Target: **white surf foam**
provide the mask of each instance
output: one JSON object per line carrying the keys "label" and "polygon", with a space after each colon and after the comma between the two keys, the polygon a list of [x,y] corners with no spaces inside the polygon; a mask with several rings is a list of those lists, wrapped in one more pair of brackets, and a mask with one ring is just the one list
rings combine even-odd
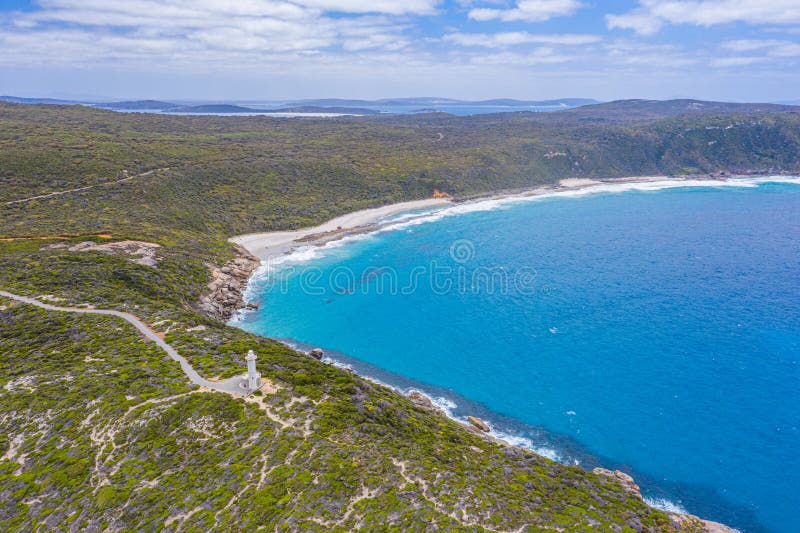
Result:
{"label": "white surf foam", "polygon": [[527,193],[474,201],[442,208],[426,214],[409,214],[407,220],[399,219],[378,229],[375,233],[397,230],[437,221],[448,217],[507,208],[519,203],[540,201],[551,198],[563,197],[567,198],[587,196],[597,194],[613,194],[634,191],[648,192],[674,188],[701,187],[740,187],[753,188],[765,183],[788,183],[800,185],[800,176],[767,176],[757,177],[718,179],[689,179],[685,180],[669,179],[636,182],[612,183],[600,183],[596,185],[568,190],[556,190],[547,192]]}
{"label": "white surf foam", "polygon": [[277,267],[281,265],[310,261],[322,257],[321,248],[323,247],[313,246],[304,246],[283,255],[272,258],[270,258],[267,262],[269,266]]}
{"label": "white surf foam", "polygon": [[[348,364],[326,356],[325,356],[320,360],[324,363],[326,363],[338,368],[343,369],[350,371],[354,371],[352,365]],[[365,379],[369,379],[366,376]]]}
{"label": "white surf foam", "polygon": [[426,397],[432,404],[440,409],[451,419],[456,419],[452,412],[458,407],[456,403],[445,397],[440,396],[436,397],[416,388],[409,388],[401,391],[405,395],[407,396],[414,392],[418,393]]}
{"label": "white surf foam", "polygon": [[[405,396],[415,392],[427,398],[432,404],[440,409],[447,417],[464,425],[470,425],[466,416],[455,416],[454,411],[459,406],[451,399],[441,396],[434,396],[418,388],[412,387],[404,388],[395,386],[385,382],[373,376],[359,374],[362,378],[395,391]],[[496,429],[490,420],[484,420],[490,429],[488,434],[513,446],[528,449],[539,455],[554,461],[567,464],[561,454],[553,448],[535,445],[531,439]],[[325,356],[322,361],[354,372],[353,366]],[[572,459],[568,464],[577,466],[580,462]]]}
{"label": "white surf foam", "polygon": [[662,498],[655,498],[643,497],[645,503],[651,507],[667,512],[679,514],[688,514],[685,508],[678,504]]}
{"label": "white surf foam", "polygon": [[[359,374],[363,378],[369,381],[388,388],[405,396],[415,392],[425,397],[435,406],[442,410],[448,418],[466,423],[466,418],[462,419],[454,415],[453,411],[458,407],[456,403],[446,397],[438,396],[434,396],[424,391],[414,387],[404,388],[392,385],[372,376]],[[353,369],[348,364],[347,367]]]}
{"label": "white surf foam", "polygon": [[[556,450],[549,447],[535,445],[531,439],[496,429],[490,420],[483,420],[490,428],[489,435],[510,445],[530,450],[543,457],[559,463],[579,466],[581,462],[576,459],[567,459]],[[443,411],[447,417],[465,425],[469,425],[466,416],[459,417],[452,412],[458,407],[456,403],[445,397],[432,395],[415,387],[404,388],[392,385],[372,376],[359,374],[363,379],[388,388],[405,396],[415,392],[424,396],[434,405]],[[667,512],[679,514],[688,514],[688,511],[679,504],[662,498],[655,498],[643,497],[645,503],[651,507]],[[352,365],[324,355],[321,362],[350,371],[355,372]],[[286,345],[296,350],[302,351],[299,345],[285,341],[281,341]]]}

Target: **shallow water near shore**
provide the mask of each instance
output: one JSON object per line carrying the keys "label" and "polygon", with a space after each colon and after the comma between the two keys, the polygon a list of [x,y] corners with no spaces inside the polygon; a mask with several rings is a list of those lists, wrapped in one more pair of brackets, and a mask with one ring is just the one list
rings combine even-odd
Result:
{"label": "shallow water near shore", "polygon": [[649,499],[748,531],[800,531],[800,342],[800,179],[776,178],[777,182],[744,180],[726,187],[694,183],[667,189],[652,185],[626,190],[615,187],[540,198],[459,206],[380,232],[297,252],[253,278],[249,296],[261,306],[235,323],[251,332],[333,350],[332,357],[401,390],[417,387],[436,399],[456,417],[474,414],[488,420],[499,435],[568,463],[619,468],[632,473]]}

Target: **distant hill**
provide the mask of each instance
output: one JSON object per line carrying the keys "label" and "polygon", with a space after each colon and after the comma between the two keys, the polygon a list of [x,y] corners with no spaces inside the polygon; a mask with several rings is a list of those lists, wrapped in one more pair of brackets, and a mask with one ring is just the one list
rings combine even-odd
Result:
{"label": "distant hill", "polygon": [[434,105],[455,105],[467,102],[464,101],[453,99],[437,97],[412,97],[410,98],[401,98],[383,99],[377,100],[371,103],[378,105],[403,106]]}
{"label": "distant hill", "polygon": [[136,101],[125,101],[97,104],[96,107],[113,110],[165,110],[180,107],[178,104],[155,100],[138,100]]}
{"label": "distant hill", "polygon": [[800,107],[766,103],[738,103],[705,101],[685,99],[677,100],[622,100],[585,106],[567,110],[557,113],[558,117],[570,116],[591,121],[633,122],[691,114],[748,113],[775,113],[800,111]]}
{"label": "distant hill", "polygon": [[299,102],[304,105],[327,106],[343,106],[347,107],[360,106],[379,106],[418,107],[429,108],[435,106],[506,106],[510,107],[537,106],[562,106],[572,107],[582,105],[597,104],[598,100],[577,98],[570,98],[538,101],[534,100],[500,99],[481,100],[475,101],[433,97],[415,97],[413,98],[398,98],[371,100],[330,99],[306,100]]}
{"label": "distant hill", "polygon": [[[416,98],[396,98],[372,100],[354,99],[314,99],[297,101],[296,104],[303,105],[333,107],[385,106],[418,106],[441,105],[450,105],[459,103],[461,101],[446,98],[424,97]],[[287,104],[292,106],[295,102]]]}
{"label": "distant hill", "polygon": [[187,113],[191,114],[196,113],[258,113],[264,111],[256,109],[241,106],[226,104],[207,104],[205,105],[181,106],[168,108],[163,110],[172,113]]}
{"label": "distant hill", "polygon": [[78,104],[83,102],[70,100],[66,100],[47,98],[29,98],[10,96],[0,96],[0,101],[29,104],[43,104],[66,105]]}
{"label": "distant hill", "polygon": [[322,106],[305,105],[303,106],[292,106],[266,110],[265,113],[326,113],[337,114],[360,115],[376,115],[381,112],[370,108],[349,107],[340,107],[336,106],[332,107]]}
{"label": "distant hill", "polygon": [[569,108],[599,103],[594,99],[571,98],[548,100],[521,100],[504,98],[474,101],[435,97],[389,98],[373,100],[351,99],[320,99],[302,100],[286,102],[281,108],[264,110],[262,105],[257,109],[241,105],[220,103],[189,105],[151,99],[108,102],[62,100],[46,98],[28,98],[9,96],[0,96],[0,101],[30,104],[82,104],[115,111],[154,111],[191,114],[200,113],[248,113],[261,112],[326,113],[372,115],[380,113],[376,108],[399,107],[418,108],[436,110],[443,108],[486,106],[509,107],[560,107]]}
{"label": "distant hill", "polygon": [[[430,113],[450,110],[454,112],[458,107],[505,107],[509,108],[544,107],[556,108],[558,112],[550,118],[542,117],[543,121],[553,120],[560,121],[631,123],[688,114],[740,113],[758,113],[800,111],[799,102],[771,103],[743,103],[706,101],[690,99],[658,100],[632,99],[600,103],[594,99],[572,98],[545,100],[523,100],[503,98],[471,101],[432,97],[399,98],[371,100],[349,99],[322,99],[287,102],[282,107],[268,109],[221,103],[186,105],[157,100],[134,100],[103,103],[45,98],[31,98],[11,96],[0,96],[0,101],[24,104],[49,104],[72,105],[78,104],[116,111],[154,111],[172,113],[191,114],[300,113],[325,113],[355,115],[377,115],[382,113],[376,108],[406,107],[413,113]],[[510,110],[497,109],[501,112]]]}
{"label": "distant hill", "polygon": [[538,107],[561,106],[572,107],[596,104],[601,103],[593,99],[571,98],[565,99],[547,100],[534,101],[528,100],[504,99],[494,99],[471,102],[467,102],[463,105],[507,106],[512,107],[521,107],[523,106]]}

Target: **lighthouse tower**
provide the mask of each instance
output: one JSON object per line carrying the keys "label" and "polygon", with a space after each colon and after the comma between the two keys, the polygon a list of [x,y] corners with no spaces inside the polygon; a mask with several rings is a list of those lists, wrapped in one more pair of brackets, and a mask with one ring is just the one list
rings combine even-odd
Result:
{"label": "lighthouse tower", "polygon": [[249,351],[245,358],[247,365],[246,388],[251,392],[261,388],[261,374],[256,369],[256,360],[257,358],[253,350],[249,350]]}

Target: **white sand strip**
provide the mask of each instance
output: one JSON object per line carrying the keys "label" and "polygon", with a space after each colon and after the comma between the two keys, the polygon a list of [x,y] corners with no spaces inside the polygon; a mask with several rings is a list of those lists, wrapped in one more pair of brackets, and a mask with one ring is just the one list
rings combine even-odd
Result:
{"label": "white sand strip", "polygon": [[310,244],[307,242],[303,243],[297,242],[318,235],[322,235],[334,232],[353,230],[374,224],[379,219],[396,214],[417,209],[449,205],[451,201],[444,199],[426,199],[392,204],[376,208],[366,209],[343,215],[328,221],[318,226],[296,230],[251,234],[234,237],[230,241],[239,244],[260,259],[265,260],[270,257],[283,254],[300,244]]}

